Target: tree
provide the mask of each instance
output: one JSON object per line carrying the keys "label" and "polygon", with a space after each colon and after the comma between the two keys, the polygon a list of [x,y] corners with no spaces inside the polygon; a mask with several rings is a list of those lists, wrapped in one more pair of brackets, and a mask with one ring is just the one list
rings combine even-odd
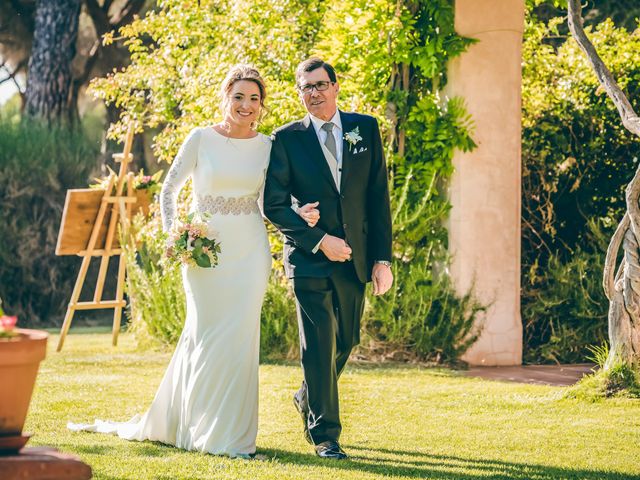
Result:
{"label": "tree", "polygon": [[78,20],[80,12],[80,0],[52,0],[48,1],[39,1],[36,8],[33,45],[29,63],[29,72],[25,97],[25,109],[28,116],[58,123],[62,121],[73,122],[76,113],[70,102],[72,78],[71,63],[75,55],[75,49],[78,30]]}
{"label": "tree", "polygon": [[[586,25],[596,25],[607,19],[611,19],[616,26],[625,28],[630,31],[635,30],[637,23],[637,19],[640,14],[640,6],[636,0],[583,0],[583,20]],[[541,20],[547,22],[551,19],[560,15],[564,15],[566,5],[560,0],[527,0],[527,2],[534,7],[533,12],[536,17]],[[566,26],[563,26],[561,31],[563,35],[567,33]]]}
{"label": "tree", "polygon": [[23,5],[18,2],[0,2],[0,68],[4,76],[0,79],[0,83],[12,81],[15,85],[18,92],[23,93],[23,88],[18,81],[18,77],[22,76],[26,71],[33,33],[33,20],[35,8],[35,4]]}
{"label": "tree", "polygon": [[[126,0],[122,1],[104,0],[81,0],[82,7],[78,18],[77,38],[71,64],[69,108],[75,112],[83,91],[87,86],[91,78],[102,76],[129,64],[129,51],[122,41],[102,42],[103,35],[114,32],[134,19],[136,15],[144,11],[147,4],[151,5],[155,2],[140,0]],[[33,0],[13,0],[0,3],[0,71],[4,74],[0,79],[0,83],[13,81],[25,102],[25,92],[19,79],[27,77],[29,59],[31,54],[35,30],[36,9],[41,4],[53,4],[57,2],[37,2]],[[107,107],[108,122],[118,121],[119,109],[113,107]]]}
{"label": "tree", "polygon": [[[609,310],[609,334],[610,346],[609,355],[604,366],[605,371],[621,364],[637,368],[640,364],[640,263],[639,259],[640,231],[640,167],[626,189],[626,204],[627,210],[612,237],[608,248],[603,277],[603,288],[610,303]],[[584,30],[580,0],[568,0],[568,22],[571,33],[587,57],[601,85],[617,108],[625,128],[635,135],[640,137],[640,119],[627,98],[600,57]],[[616,271],[618,254],[621,246],[624,251],[621,262]]]}

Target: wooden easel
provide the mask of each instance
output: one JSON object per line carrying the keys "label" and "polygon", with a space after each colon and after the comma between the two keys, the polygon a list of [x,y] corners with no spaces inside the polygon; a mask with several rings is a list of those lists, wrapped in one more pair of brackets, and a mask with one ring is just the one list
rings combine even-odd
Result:
{"label": "wooden easel", "polygon": [[[124,285],[126,265],[121,246],[114,247],[114,239],[117,233],[117,222],[119,217],[123,235],[126,239],[133,205],[137,200],[133,190],[133,173],[127,171],[132,158],[131,151],[134,133],[134,125],[130,124],[127,132],[123,153],[112,155],[120,165],[118,176],[112,173],[109,177],[107,186],[102,197],[86,248],[75,253],[83,258],[79,273],[74,287],[61,330],[57,350],[61,351],[73,317],[76,310],[84,310],[114,308],[114,314],[112,334],[112,345],[116,345],[121,322],[122,311],[126,304],[124,300]],[[78,302],[83,287],[90,262],[93,257],[100,257],[101,259],[93,300],[85,302]],[[116,298],[112,300],[102,300],[102,296],[110,257],[115,255],[120,255],[116,291]],[[96,248],[97,243],[106,217],[110,213],[104,244],[104,248]],[[63,228],[66,221],[68,208],[70,204],[68,194],[63,215]],[[123,194],[125,179],[127,187],[126,195]],[[58,238],[60,248],[62,234]]]}

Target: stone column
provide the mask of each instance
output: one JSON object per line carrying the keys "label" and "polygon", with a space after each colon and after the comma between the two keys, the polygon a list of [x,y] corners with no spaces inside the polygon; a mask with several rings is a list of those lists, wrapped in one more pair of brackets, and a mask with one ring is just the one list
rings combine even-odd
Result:
{"label": "stone column", "polygon": [[469,153],[457,152],[454,158],[455,171],[450,188],[452,207],[449,223],[449,244],[453,259],[451,271],[457,290],[461,293],[473,288],[481,302],[491,305],[484,319],[484,329],[480,338],[462,358],[473,365],[518,365],[522,359],[522,326],[520,312],[521,120],[521,50],[524,22],[524,0],[455,0],[455,28],[460,35],[477,39],[477,43],[449,64],[449,82],[445,91],[446,95],[463,97],[475,124],[474,139],[479,147]]}

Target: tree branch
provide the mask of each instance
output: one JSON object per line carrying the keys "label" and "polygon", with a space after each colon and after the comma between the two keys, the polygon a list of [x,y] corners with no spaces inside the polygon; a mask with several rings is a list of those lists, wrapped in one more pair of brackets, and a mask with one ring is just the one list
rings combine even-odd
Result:
{"label": "tree branch", "polygon": [[615,81],[611,73],[602,60],[591,42],[584,31],[581,13],[582,13],[582,7],[579,0],[568,0],[568,20],[569,28],[576,41],[587,57],[600,83],[607,93],[618,110],[624,125],[629,131],[640,137],[640,117],[636,114],[627,98]]}
{"label": "tree branch", "polygon": [[87,11],[93,22],[97,33],[98,39],[101,39],[104,34],[112,30],[113,27],[108,16],[108,5],[106,11],[98,4],[97,0],[84,0]]}
{"label": "tree branch", "polygon": [[119,17],[114,23],[115,28],[117,29],[126,24],[130,23],[133,19],[134,15],[140,12],[143,7],[145,3],[145,0],[129,0],[123,8],[120,13]]}
{"label": "tree branch", "polygon": [[78,89],[83,85],[88,82],[90,74],[94,67],[98,59],[98,54],[101,48],[101,43],[100,39],[97,39],[92,46],[88,54],[87,60],[85,63],[82,71],[77,78],[74,79],[74,87]]}
{"label": "tree branch", "polygon": [[609,301],[613,301],[615,286],[616,262],[618,252],[626,231],[628,228],[630,223],[628,213],[625,214],[611,239],[607,250],[603,274],[603,287],[605,294]]}

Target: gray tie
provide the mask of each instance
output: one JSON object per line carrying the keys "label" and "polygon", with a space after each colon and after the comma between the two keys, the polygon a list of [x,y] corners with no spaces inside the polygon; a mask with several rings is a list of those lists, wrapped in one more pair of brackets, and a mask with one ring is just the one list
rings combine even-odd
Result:
{"label": "gray tie", "polygon": [[322,125],[322,129],[327,132],[327,137],[325,141],[325,145],[329,151],[337,161],[337,151],[335,138],[332,132],[334,125],[332,122],[327,122]]}

